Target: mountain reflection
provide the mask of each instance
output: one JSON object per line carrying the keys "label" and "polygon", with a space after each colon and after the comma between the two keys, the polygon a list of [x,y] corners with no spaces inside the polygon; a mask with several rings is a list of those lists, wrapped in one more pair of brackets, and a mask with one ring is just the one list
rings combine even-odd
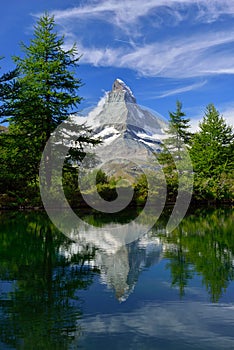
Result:
{"label": "mountain reflection", "polygon": [[[91,251],[95,251],[93,258],[85,263],[90,267],[96,267],[100,272],[101,283],[106,284],[108,288],[113,289],[115,293],[116,297],[119,301],[124,301],[133,290],[141,271],[146,268],[158,263],[162,256],[162,245],[158,237],[153,237],[149,234],[145,235],[139,239],[127,245],[118,244],[119,241],[114,239],[115,237],[110,230],[109,235],[108,234],[108,225],[106,225],[105,240],[97,235],[89,235],[90,241],[88,244],[87,239],[82,239],[82,227],[79,228],[79,234],[74,242],[68,247],[60,246],[60,253],[65,257],[71,261],[76,254],[85,255],[88,246]],[[87,236],[87,231],[83,234]]]}
{"label": "mountain reflection", "polygon": [[163,228],[168,218],[163,216],[147,234],[139,235],[145,228],[144,223],[132,225],[133,235],[137,234],[139,238],[129,244],[123,244],[124,229],[117,234],[112,231],[114,223],[91,214],[87,219],[94,225],[104,224],[104,235],[95,234],[95,226],[90,226],[89,231],[81,225],[72,230],[69,238],[59,232],[50,222],[45,213],[35,212],[1,213],[0,218],[0,283],[0,347],[5,344],[17,349],[67,349],[83,332],[80,322],[83,311],[83,301],[79,294],[84,289],[88,294],[96,276],[100,283],[112,291],[119,302],[127,301],[139,279],[141,273],[164,260],[166,269],[170,272],[172,288],[178,288],[180,296],[184,296],[191,280],[199,275],[213,303],[219,301],[234,278],[234,240],[233,223],[234,215],[232,210],[213,209],[209,211],[200,210],[186,217],[177,229],[168,235]]}
{"label": "mountain reflection", "polygon": [[[126,234],[123,227],[112,233],[113,223],[105,223],[105,234],[100,236],[96,233],[95,228],[90,226],[89,231],[81,226],[70,234],[75,241],[70,247],[70,252],[64,250],[64,254],[71,254],[77,250],[88,246],[96,250],[92,265],[97,267],[100,271],[102,282],[115,291],[116,297],[119,301],[125,300],[132,291],[142,270],[158,263],[162,258],[167,259],[166,267],[170,270],[172,287],[178,287],[180,296],[185,294],[186,287],[196,275],[202,276],[202,281],[208,292],[212,302],[217,302],[222,296],[230,282],[234,277],[234,253],[233,210],[224,209],[197,210],[194,214],[188,215],[172,233],[167,234],[164,228],[168,219],[167,215],[163,216],[147,234],[141,236],[139,232],[145,232],[147,227],[143,224],[133,224],[131,230],[141,237],[130,244],[122,245]],[[95,217],[92,216],[92,221],[95,225]],[[96,220],[100,225],[100,219]]]}

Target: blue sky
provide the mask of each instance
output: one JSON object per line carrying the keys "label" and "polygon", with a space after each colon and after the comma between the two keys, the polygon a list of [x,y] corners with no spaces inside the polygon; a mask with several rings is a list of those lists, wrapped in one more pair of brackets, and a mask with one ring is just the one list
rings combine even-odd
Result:
{"label": "blue sky", "polygon": [[1,2],[1,27],[0,36],[1,50],[0,55],[6,57],[1,62],[1,74],[13,67],[11,55],[21,55],[20,42],[28,44],[33,34],[33,26],[40,15],[45,11],[54,14],[58,32],[65,35],[66,46],[70,47],[76,41],[79,52],[82,56],[77,73],[85,84],[80,90],[80,94],[85,99],[80,106],[80,110],[95,105],[105,92],[111,89],[112,84],[115,78],[121,78],[132,90],[139,104],[151,108],[167,118],[169,111],[175,111],[176,100],[182,101],[184,113],[191,119],[191,123],[194,128],[204,114],[205,107],[212,102],[229,123],[234,124],[234,0],[149,0],[145,1],[139,0],[45,0],[36,1],[28,0],[10,0]]}

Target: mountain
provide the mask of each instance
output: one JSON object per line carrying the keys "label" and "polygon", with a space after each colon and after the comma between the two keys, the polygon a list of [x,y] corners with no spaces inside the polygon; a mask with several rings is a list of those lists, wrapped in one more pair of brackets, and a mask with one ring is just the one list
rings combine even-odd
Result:
{"label": "mountain", "polygon": [[[86,124],[92,129],[95,136],[103,141],[101,145],[97,147],[95,153],[101,162],[105,164],[104,170],[111,174],[126,172],[130,173],[135,169],[134,164],[135,160],[139,164],[145,164],[150,156],[154,153],[160,152],[161,146],[161,141],[165,135],[164,130],[167,126],[166,122],[158,115],[153,114],[151,111],[138,105],[136,99],[131,90],[122,80],[116,79],[113,84],[112,90],[103,97],[98,104],[88,115],[86,119]],[[129,160],[132,162],[129,167]]]}
{"label": "mountain", "polygon": [[[99,270],[101,282],[107,286],[107,288],[113,290],[117,299],[121,302],[125,301],[134,289],[140,275],[144,269],[157,264],[161,261],[163,254],[163,246],[159,238],[150,231],[139,237],[134,241],[128,244],[124,244],[127,235],[135,235],[137,231],[143,233],[148,229],[142,224],[133,223],[126,228],[124,225],[117,227],[114,223],[106,224],[100,233],[96,227],[86,226],[81,223],[77,228],[72,230],[68,235],[71,239],[73,243],[68,246],[62,246],[59,251],[69,261],[75,260],[72,258],[78,254],[90,257],[95,252],[92,259],[84,262],[84,265]],[[113,227],[116,230],[113,232]]]}

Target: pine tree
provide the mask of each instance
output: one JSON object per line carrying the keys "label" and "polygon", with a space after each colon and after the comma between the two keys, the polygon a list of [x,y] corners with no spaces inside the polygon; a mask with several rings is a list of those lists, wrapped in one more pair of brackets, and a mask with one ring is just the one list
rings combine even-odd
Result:
{"label": "pine tree", "polygon": [[224,119],[216,109],[213,104],[209,104],[206,109],[204,118],[199,125],[200,129],[192,138],[192,146],[190,152],[196,177],[196,188],[200,187],[200,192],[204,192],[202,196],[207,196],[211,198],[221,198],[226,190],[225,187],[227,184],[226,180],[230,175],[234,168],[234,135],[231,126],[228,126]]}
{"label": "pine tree", "polygon": [[[182,104],[179,100],[176,103],[176,112],[169,112],[169,122],[168,127],[165,131],[168,137],[164,139],[162,147],[162,151],[157,157],[159,161],[163,168],[167,183],[168,199],[174,201],[177,195],[178,181],[178,177],[187,172],[190,167],[188,160],[188,154],[186,146],[189,142],[191,134],[188,130],[190,126],[189,125],[190,120],[185,118],[185,114],[182,110]],[[186,177],[185,181],[184,190],[186,187]]]}
{"label": "pine tree", "polygon": [[[33,171],[26,178],[31,179],[37,177],[42,152],[51,135],[58,125],[67,119],[70,114],[76,112],[77,107],[82,99],[78,94],[78,90],[82,85],[81,79],[77,78],[75,70],[78,66],[79,57],[75,45],[69,50],[64,50],[64,37],[60,37],[55,30],[55,24],[54,17],[44,14],[38,21],[35,27],[34,36],[29,45],[22,44],[22,48],[24,56],[14,58],[19,76],[17,80],[17,89],[9,107],[12,112],[8,120],[10,124],[11,133],[17,136],[20,147],[19,150],[19,157],[24,157],[28,168]],[[48,152],[44,160],[46,173],[46,182],[48,187],[50,187],[51,181],[51,156]],[[84,143],[93,142],[88,135],[86,137],[83,132],[80,140]]]}
{"label": "pine tree", "polygon": [[232,146],[234,139],[233,132],[231,126],[228,126],[223,118],[216,109],[213,104],[207,106],[203,121],[199,125],[200,131],[195,134],[192,141],[191,156],[194,163],[194,170],[203,176],[215,176],[223,172],[233,169],[233,165],[234,156],[232,150]]}
{"label": "pine tree", "polygon": [[169,151],[173,154],[175,158],[181,158],[181,151],[183,150],[185,143],[186,145],[189,141],[191,136],[191,134],[188,130],[190,127],[189,123],[190,119],[188,119],[184,118],[185,114],[182,110],[182,104],[179,100],[176,103],[176,112],[169,112],[169,124],[168,128],[166,132],[169,136],[168,138],[164,140],[164,144]]}
{"label": "pine tree", "polygon": [[[15,108],[18,108],[18,113],[14,115],[14,123],[25,124],[25,128],[29,122],[31,132],[38,134],[44,133],[45,143],[58,124],[65,120],[70,112],[80,103],[81,99],[76,93],[82,84],[80,79],[75,77],[75,71],[80,57],[77,57],[77,50],[75,45],[69,50],[65,51],[63,48],[64,42],[64,37],[59,38],[57,32],[54,32],[55,26],[54,18],[45,13],[38,21],[35,27],[34,36],[29,46],[22,44],[22,49],[25,54],[23,58],[18,57],[14,57],[20,75],[18,82],[21,87],[18,97],[18,103],[15,104]],[[31,129],[33,123],[34,130]]]}

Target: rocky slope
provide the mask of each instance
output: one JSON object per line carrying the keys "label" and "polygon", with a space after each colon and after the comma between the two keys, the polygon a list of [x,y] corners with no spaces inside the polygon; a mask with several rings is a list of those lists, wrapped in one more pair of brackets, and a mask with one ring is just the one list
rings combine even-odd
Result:
{"label": "rocky slope", "polygon": [[136,168],[134,164],[136,160],[138,164],[145,164],[148,158],[154,153],[160,152],[161,146],[161,141],[165,135],[164,130],[167,126],[166,122],[158,115],[153,114],[151,111],[138,105],[136,99],[131,90],[122,80],[116,79],[113,84],[112,89],[87,116],[86,123],[93,130],[95,137],[100,138],[103,142],[96,150],[96,154],[101,163],[105,163],[105,169],[108,173],[113,174],[124,172],[133,172]]}

